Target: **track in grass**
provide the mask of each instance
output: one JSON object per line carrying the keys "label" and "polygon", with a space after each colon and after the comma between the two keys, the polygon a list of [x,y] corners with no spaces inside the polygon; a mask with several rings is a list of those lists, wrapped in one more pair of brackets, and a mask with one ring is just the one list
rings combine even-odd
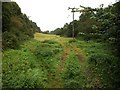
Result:
{"label": "track in grass", "polygon": [[85,54],[84,56],[80,50],[80,48],[79,48],[74,44],[76,43],[69,43],[69,40],[72,40],[72,38],[65,38],[54,35],[39,34],[37,34],[39,33],[35,34],[35,39],[40,40],[38,41],[50,40],[57,41],[60,45],[61,43],[62,49],[63,47],[63,52],[60,58],[60,62],[56,68],[56,71],[54,77],[52,77],[51,76],[50,74],[50,79],[51,77],[52,79],[52,81],[50,83],[49,87],[53,88],[57,88],[64,87],[63,82],[64,84],[62,77],[61,77],[65,67],[65,63],[67,59],[68,59],[71,52],[74,52],[74,55],[77,56],[77,57],[81,64],[82,60],[83,62],[85,58]]}
{"label": "track in grass", "polygon": [[[9,88],[9,86],[14,87],[24,87],[33,88],[37,87],[46,88],[59,88],[70,87],[68,88],[75,87],[93,87],[98,86],[96,87],[101,87],[105,84],[102,84],[102,80],[100,75],[102,75],[101,71],[99,72],[94,71],[97,69],[103,70],[94,65],[94,60],[92,61],[88,60],[91,58],[92,59],[99,59],[99,56],[103,61],[102,57],[106,56],[107,57],[103,60],[111,59],[112,58],[109,58],[112,54],[109,48],[107,48],[105,44],[99,43],[94,42],[96,41],[88,41],[90,42],[78,40],[74,40],[71,38],[59,37],[61,36],[47,34],[35,33],[35,38],[28,41],[27,41],[21,45],[19,49],[15,50],[8,50],[3,52],[3,87]],[[94,57],[95,54],[97,58]],[[101,59],[100,62],[97,63],[101,63]]]}

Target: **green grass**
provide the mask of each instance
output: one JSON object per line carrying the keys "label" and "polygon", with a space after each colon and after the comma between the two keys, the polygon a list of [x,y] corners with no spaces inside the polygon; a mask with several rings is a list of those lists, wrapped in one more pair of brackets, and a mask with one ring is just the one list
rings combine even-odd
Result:
{"label": "green grass", "polygon": [[[3,75],[2,79],[3,84],[3,88],[6,87],[10,87],[15,88],[19,87],[20,88],[24,87],[31,88],[39,87],[40,88],[47,87],[48,83],[49,83],[49,79],[48,79],[49,74],[55,72],[55,65],[58,63],[59,59],[58,57],[60,52],[62,52],[62,48],[61,48],[60,44],[56,43],[50,44],[48,43],[53,41],[44,42],[40,42],[36,40],[32,39],[32,40],[26,42],[22,45],[21,46],[18,50],[8,50],[3,52]],[[56,53],[56,55],[53,59],[53,57]]]}
{"label": "green grass", "polygon": [[15,50],[11,49],[4,51],[3,52],[3,56],[2,65],[3,71],[2,76],[3,88],[38,88],[36,87],[43,88],[64,88],[62,87],[68,88],[83,87],[87,87],[89,88],[97,86],[98,87],[109,87],[113,85],[115,87],[117,82],[118,84],[119,82],[118,78],[120,78],[116,73],[120,70],[117,70],[120,68],[118,64],[115,63],[119,63],[119,61],[117,57],[115,57],[113,52],[107,44],[93,41],[91,41],[73,40],[72,38],[68,38],[60,37],[55,35],[37,34],[39,33],[35,34],[35,39],[32,39],[23,43],[19,48]]}
{"label": "green grass", "polygon": [[113,53],[111,49],[107,44],[103,43],[98,43],[94,41],[78,41],[77,46],[83,50],[86,54],[88,56],[89,56],[96,53],[100,53],[105,54],[112,55]]}
{"label": "green grass", "polygon": [[82,75],[84,75],[86,79],[86,87],[93,87],[95,86],[103,88],[110,87],[110,88],[115,87],[117,87],[117,84],[115,83],[119,83],[119,80],[116,79],[119,78],[119,75],[114,75],[116,74],[112,72],[119,72],[119,68],[120,68],[118,65],[119,61],[117,57],[114,55],[114,51],[112,49],[109,45],[105,43],[102,43],[98,42],[100,43],[93,41],[78,41],[77,43],[77,47],[81,48],[82,52],[84,52],[86,54],[87,58],[81,65]]}
{"label": "green grass", "polygon": [[83,87],[84,81],[83,76],[81,74],[81,69],[80,62],[76,55],[75,56],[74,52],[71,52],[68,57],[65,63],[65,65],[63,73],[62,72],[64,84],[64,88],[79,88]]}

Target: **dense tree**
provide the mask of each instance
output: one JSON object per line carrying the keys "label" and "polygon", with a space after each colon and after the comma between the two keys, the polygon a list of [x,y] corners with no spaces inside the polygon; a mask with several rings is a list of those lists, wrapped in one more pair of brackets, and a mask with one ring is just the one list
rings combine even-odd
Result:
{"label": "dense tree", "polygon": [[57,35],[59,35],[63,34],[60,32],[62,31],[61,28],[58,28],[53,31],[50,32]]}
{"label": "dense tree", "polygon": [[38,32],[39,30],[39,32],[41,31],[39,27],[38,27],[36,23],[30,20],[29,19],[26,15],[27,14],[22,14],[20,7],[16,4],[18,3],[12,2],[3,2],[2,5],[2,24],[3,40],[3,49],[13,48],[17,48],[20,44],[21,42],[30,38],[34,37],[34,33],[37,31]]}
{"label": "dense tree", "polygon": [[49,30],[45,31],[44,31],[41,33],[48,34],[49,34]]}

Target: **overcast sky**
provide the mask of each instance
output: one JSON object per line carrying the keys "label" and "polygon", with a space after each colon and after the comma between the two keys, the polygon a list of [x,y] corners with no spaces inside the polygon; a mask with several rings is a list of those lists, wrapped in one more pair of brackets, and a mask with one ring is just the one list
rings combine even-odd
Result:
{"label": "overcast sky", "polygon": [[[85,6],[93,7],[94,8],[99,7],[100,4],[104,4],[104,6],[106,6],[115,2],[115,0],[13,0],[17,2],[17,3],[20,7],[23,13],[24,13],[28,16],[30,16],[30,19],[33,21],[37,23],[37,24],[41,29],[43,31],[49,30],[50,31],[54,30],[59,27],[63,27],[65,23],[68,23],[72,21],[72,15],[70,10],[68,10],[68,7],[74,7],[79,8],[80,5]],[[81,14],[77,12],[76,14],[75,12],[75,19],[78,19],[80,15]]]}

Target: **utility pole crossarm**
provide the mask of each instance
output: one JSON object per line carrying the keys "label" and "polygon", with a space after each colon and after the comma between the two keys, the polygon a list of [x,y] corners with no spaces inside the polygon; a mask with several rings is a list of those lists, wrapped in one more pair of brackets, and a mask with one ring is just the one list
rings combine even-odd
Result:
{"label": "utility pole crossarm", "polygon": [[81,8],[84,8],[80,10],[80,8],[77,8],[73,7],[75,8],[68,7],[68,10],[72,9],[71,10],[71,11],[73,14],[73,29],[72,36],[74,39],[74,30],[75,32],[74,27],[74,13],[77,12],[81,12],[79,13],[84,12],[92,11],[91,12],[97,11],[97,9],[93,9],[89,7],[85,7],[80,5]]}
{"label": "utility pole crossarm", "polygon": [[73,10],[70,12],[79,12],[79,9],[78,11],[79,8],[74,8],[76,7],[72,8],[68,7],[68,11],[69,9]]}

